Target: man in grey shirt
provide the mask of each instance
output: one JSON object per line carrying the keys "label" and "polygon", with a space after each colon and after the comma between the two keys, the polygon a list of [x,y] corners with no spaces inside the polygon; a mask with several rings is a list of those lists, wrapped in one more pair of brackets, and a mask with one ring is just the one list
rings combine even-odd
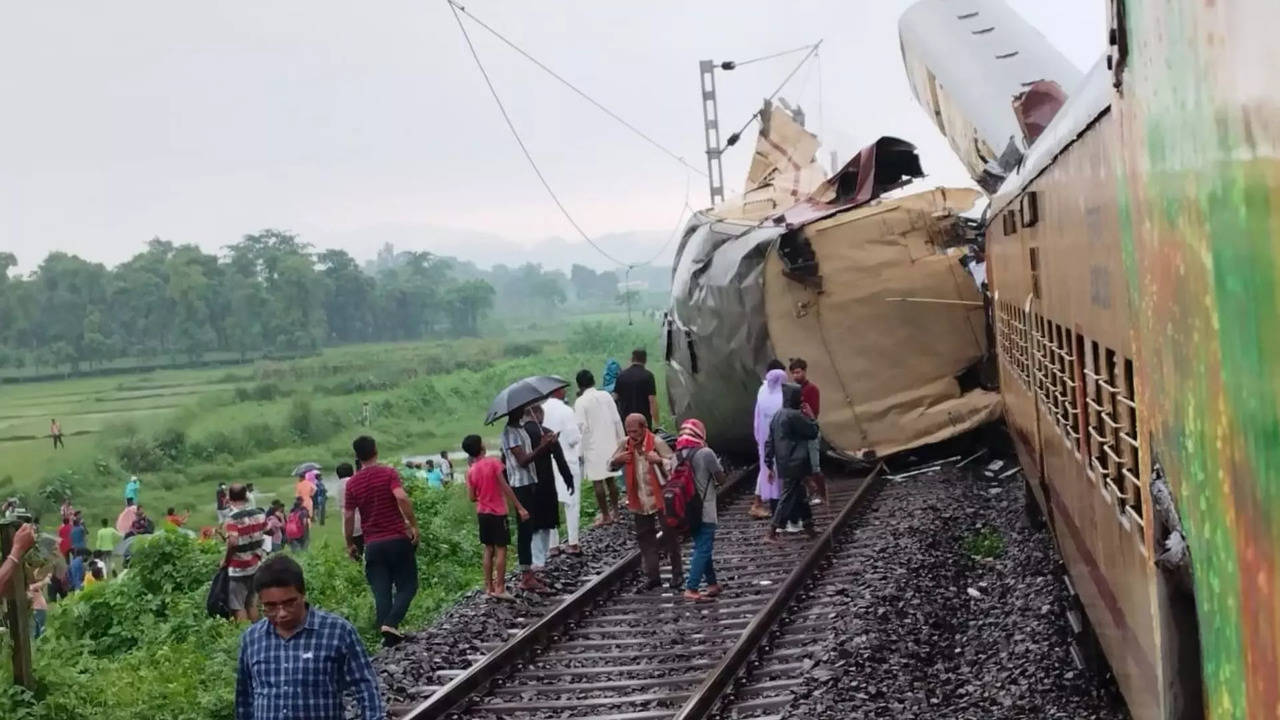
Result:
{"label": "man in grey shirt", "polygon": [[[690,419],[682,423],[676,445],[676,463],[688,461],[694,477],[695,493],[702,501],[701,523],[692,529],[693,552],[684,598],[694,601],[710,601],[720,594],[722,589],[717,581],[713,561],[713,548],[718,518],[717,509],[717,490],[724,480],[724,472],[717,455],[706,445],[704,425],[698,420]],[[704,578],[707,584],[705,589],[700,592],[699,588]]]}

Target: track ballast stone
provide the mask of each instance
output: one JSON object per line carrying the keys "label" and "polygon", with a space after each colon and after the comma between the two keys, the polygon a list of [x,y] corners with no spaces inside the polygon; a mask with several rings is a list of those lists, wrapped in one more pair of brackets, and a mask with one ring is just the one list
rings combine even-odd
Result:
{"label": "track ballast stone", "polygon": [[[784,718],[1001,719],[1119,719],[1129,717],[1111,681],[1104,683],[1075,669],[1070,655],[1063,567],[1046,531],[1030,529],[1023,516],[1023,489],[1017,474],[1004,480],[984,476],[980,469],[944,469],[886,483],[872,507],[844,535],[852,545],[839,564],[856,563],[857,573],[831,610],[832,639],[808,672]],[[992,538],[997,532],[1003,546],[993,559],[971,556],[975,538]]]}

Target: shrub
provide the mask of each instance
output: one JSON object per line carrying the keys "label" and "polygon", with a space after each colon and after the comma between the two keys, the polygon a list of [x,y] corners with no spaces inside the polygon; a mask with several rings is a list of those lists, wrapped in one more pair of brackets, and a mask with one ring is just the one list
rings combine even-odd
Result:
{"label": "shrub", "polygon": [[985,525],[963,538],[962,545],[966,553],[976,558],[983,559],[990,559],[999,556],[1004,550],[1004,539],[999,530],[993,527]]}
{"label": "shrub", "polygon": [[178,462],[186,459],[187,443],[185,432],[175,427],[166,427],[158,433],[153,443],[155,451],[166,462]]}
{"label": "shrub", "polygon": [[509,358],[522,358],[534,356],[541,352],[541,346],[537,344],[529,342],[507,342],[503,348],[503,356]]}
{"label": "shrub", "polygon": [[286,394],[278,383],[271,381],[263,381],[250,386],[238,386],[235,390],[235,398],[237,402],[258,401],[271,401]]}
{"label": "shrub", "polygon": [[161,469],[164,462],[164,457],[158,453],[153,445],[137,434],[129,434],[115,446],[115,454],[124,470],[131,473],[150,472]]}

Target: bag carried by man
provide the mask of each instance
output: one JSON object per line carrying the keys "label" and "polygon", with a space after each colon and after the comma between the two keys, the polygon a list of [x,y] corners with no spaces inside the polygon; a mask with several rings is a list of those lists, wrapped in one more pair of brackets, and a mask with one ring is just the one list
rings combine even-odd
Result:
{"label": "bag carried by man", "polygon": [[227,568],[223,565],[213,577],[206,601],[206,609],[209,616],[226,619],[232,617],[234,613],[229,606],[229,587],[230,583]]}
{"label": "bag carried by man", "polygon": [[302,515],[303,510],[295,510],[289,514],[285,526],[285,535],[288,540],[299,540],[305,535],[305,527]]}
{"label": "bag carried by man", "polygon": [[663,522],[666,527],[675,530],[695,532],[701,524],[703,515],[703,497],[696,492],[696,484],[692,461],[694,451],[677,451],[677,463],[663,489]]}

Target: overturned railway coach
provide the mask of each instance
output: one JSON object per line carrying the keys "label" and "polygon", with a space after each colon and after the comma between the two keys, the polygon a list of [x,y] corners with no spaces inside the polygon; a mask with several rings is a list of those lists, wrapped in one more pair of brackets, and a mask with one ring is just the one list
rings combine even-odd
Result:
{"label": "overturned railway coach", "polygon": [[[1149,0],[1109,1],[1110,49],[1035,138],[991,200],[985,239],[1004,410],[1028,476],[1029,488],[1051,527],[1081,606],[1081,646],[1101,649],[1135,718],[1280,718],[1280,481],[1280,296],[1276,292],[1280,179],[1280,90],[1267,74],[1280,65],[1280,45],[1264,31],[1280,22],[1280,6],[1265,2],[1195,3]],[[923,0],[903,16],[903,53],[909,69],[920,59],[907,40],[918,39],[921,15],[958,38],[986,31],[980,0]],[[931,105],[939,95],[933,73],[911,73],[915,94],[948,136],[945,120]],[[1179,562],[1184,534],[1191,560]],[[996,65],[1008,52],[985,59]]]}

